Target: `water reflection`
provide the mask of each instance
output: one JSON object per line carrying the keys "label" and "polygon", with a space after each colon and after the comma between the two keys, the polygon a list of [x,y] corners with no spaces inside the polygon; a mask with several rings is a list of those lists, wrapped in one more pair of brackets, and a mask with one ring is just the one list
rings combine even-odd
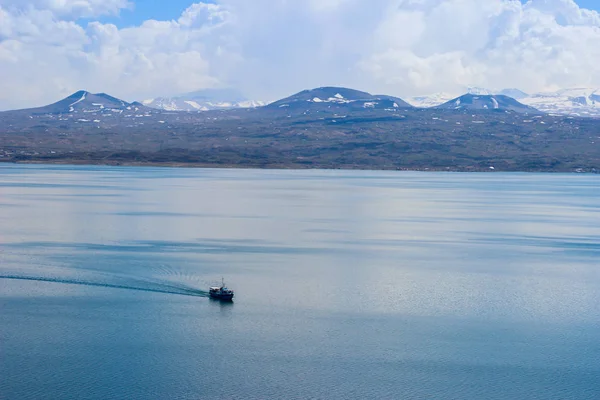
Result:
{"label": "water reflection", "polygon": [[[595,176],[526,174],[470,174],[310,171],[188,170],[144,168],[0,166],[0,203],[18,207],[0,207],[2,250],[0,254],[0,335],[3,339],[0,390],[8,398],[65,398],[64,381],[73,398],[211,398],[218,390],[226,398],[434,398],[493,399],[537,397],[583,399],[600,391],[598,358],[600,319],[600,186]],[[199,296],[221,276],[237,291],[234,303]]]}

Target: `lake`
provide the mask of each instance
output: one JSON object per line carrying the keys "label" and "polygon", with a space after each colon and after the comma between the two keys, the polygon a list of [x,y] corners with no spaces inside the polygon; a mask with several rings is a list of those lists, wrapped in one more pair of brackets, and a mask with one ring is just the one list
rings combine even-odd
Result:
{"label": "lake", "polygon": [[[496,173],[479,174],[345,171],[293,171],[1,165],[0,176],[0,399],[271,399],[339,399],[362,398],[401,399],[591,399],[600,397],[600,179],[597,175]],[[206,298],[207,288],[222,280],[237,293],[233,303],[223,303]]]}

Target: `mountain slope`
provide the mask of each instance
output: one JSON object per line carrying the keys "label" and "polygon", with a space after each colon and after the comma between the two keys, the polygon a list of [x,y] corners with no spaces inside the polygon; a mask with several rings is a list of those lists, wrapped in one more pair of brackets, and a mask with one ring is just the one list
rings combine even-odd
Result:
{"label": "mountain slope", "polygon": [[83,122],[77,117],[67,119],[61,114],[32,116],[21,113],[0,113],[0,161],[21,162],[157,165],[232,167],[403,169],[419,169],[465,171],[600,171],[600,155],[597,135],[600,119],[560,117],[545,115],[530,117],[514,112],[472,111],[441,111],[437,109],[400,109],[396,112],[374,109],[347,113],[343,116],[322,113],[309,115],[280,113],[259,108],[251,110],[237,110],[184,113],[156,111],[149,115],[116,114],[99,122]]}
{"label": "mountain slope", "polygon": [[288,97],[269,104],[264,108],[273,109],[284,109],[290,112],[327,112],[342,113],[361,110],[377,110],[413,108],[413,106],[401,99],[396,97],[385,95],[373,95],[369,93],[352,89],[340,87],[321,87],[315,89],[305,90]]}
{"label": "mountain slope", "polygon": [[95,94],[82,90],[52,104],[35,108],[0,112],[0,125],[4,125],[14,130],[18,131],[31,128],[33,126],[42,126],[48,129],[59,126],[61,130],[78,129],[88,125],[96,128],[121,127],[129,128],[143,125],[153,121],[157,122],[165,119],[160,117],[162,112],[147,107],[137,102],[130,103],[103,93]]}
{"label": "mountain slope", "polygon": [[459,110],[488,110],[511,111],[526,114],[528,113],[535,114],[541,113],[535,108],[525,105],[510,97],[503,95],[482,95],[466,94],[436,107],[436,109]]}
{"label": "mountain slope", "polygon": [[128,103],[116,98],[103,93],[95,94],[85,91],[79,91],[55,103],[42,107],[31,109],[32,112],[47,113],[66,113],[82,111],[83,112],[92,110],[97,111],[105,109],[120,109],[126,107]]}
{"label": "mountain slope", "polygon": [[49,105],[35,108],[19,110],[7,111],[13,113],[22,113],[34,115],[49,114],[65,114],[88,113],[99,113],[104,114],[109,113],[121,113],[127,110],[139,111],[147,108],[138,103],[129,103],[104,93],[99,93],[95,94],[81,90],[63,99]]}

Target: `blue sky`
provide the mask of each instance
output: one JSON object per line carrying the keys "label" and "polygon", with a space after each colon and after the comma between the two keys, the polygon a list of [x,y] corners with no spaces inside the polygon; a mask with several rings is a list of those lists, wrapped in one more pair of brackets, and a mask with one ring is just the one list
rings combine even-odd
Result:
{"label": "blue sky", "polygon": [[[104,21],[113,23],[119,27],[137,26],[147,20],[153,19],[156,20],[177,20],[181,15],[182,11],[194,3],[200,1],[182,0],[133,0],[134,6],[134,10],[122,10],[119,17],[107,19]],[[204,0],[203,3],[214,3],[216,1]]]}
{"label": "blue sky", "polygon": [[[119,17],[106,18],[102,21],[113,23],[120,28],[132,26],[137,26],[149,19],[162,20],[176,20],[186,8],[196,2],[191,0],[131,0],[135,5],[133,10],[122,10]],[[576,3],[582,7],[595,10],[600,11],[600,0],[576,0]],[[215,3],[215,0],[204,0],[205,3]],[[522,0],[524,4],[528,0]]]}
{"label": "blue sky", "polygon": [[576,4],[577,3],[582,7],[595,10],[600,12],[600,1],[598,0],[576,0]]}

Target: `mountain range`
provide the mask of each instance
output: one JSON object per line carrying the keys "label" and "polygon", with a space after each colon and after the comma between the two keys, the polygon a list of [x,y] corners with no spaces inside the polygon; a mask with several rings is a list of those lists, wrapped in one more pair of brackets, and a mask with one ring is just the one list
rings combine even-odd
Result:
{"label": "mountain range", "polygon": [[322,87],[303,91],[264,106],[251,108],[225,107],[204,111],[177,111],[152,108],[138,102],[130,103],[103,93],[77,92],[53,104],[31,109],[0,112],[0,161],[103,164],[137,164],[295,168],[425,169],[467,171],[600,171],[600,119],[546,114],[503,94],[472,93],[457,97],[430,108],[418,108],[397,97],[370,93],[341,87]]}
{"label": "mountain range", "polygon": [[454,97],[444,93],[410,98],[406,101],[400,98],[388,95],[374,95],[353,89],[330,87],[324,87],[303,91],[292,96],[271,103],[249,100],[236,90],[230,89],[208,89],[173,97],[164,97],[129,103],[104,93],[94,94],[84,91],[77,92],[60,101],[50,105],[30,110],[39,113],[65,113],[83,111],[104,114],[128,111],[127,107],[146,110],[183,111],[192,112],[218,110],[247,109],[263,107],[304,107],[303,111],[309,112],[325,108],[339,111],[363,108],[387,109],[396,108],[402,109],[413,107],[473,110],[480,109],[498,109],[526,113],[534,113],[538,110],[549,114],[588,117],[600,117],[600,90],[584,88],[576,89],[565,89],[555,92],[534,94],[530,95],[517,89],[505,89],[497,92],[481,88],[470,88],[464,96]]}
{"label": "mountain range", "polygon": [[[555,92],[528,94],[516,88],[506,89],[496,91],[483,88],[470,87],[465,94],[483,96],[506,96],[516,100],[525,106],[529,106],[546,113],[587,117],[600,117],[600,89],[586,88],[563,89]],[[140,102],[148,107],[170,111],[202,111],[260,107],[269,104],[268,102],[249,99],[235,89],[207,89],[199,91],[171,97],[160,97]],[[342,93],[329,93],[328,89],[337,89],[327,87],[303,91],[298,94],[304,100],[313,100],[303,96],[311,96],[331,105],[340,104],[350,101],[362,101],[370,107],[373,99],[380,100],[374,107],[392,107],[395,102],[399,108],[411,107],[428,108],[441,106],[449,102],[455,102],[459,97],[443,93],[410,98],[405,101],[397,97],[386,95],[372,95],[368,93],[350,89],[341,88]],[[483,98],[489,108],[493,109],[495,103],[490,99]],[[284,99],[273,102],[278,106],[286,104]],[[469,102],[469,98],[464,98],[460,100],[465,104]],[[342,98],[336,98],[335,94],[340,94]],[[393,100],[390,102],[383,102],[383,100]],[[357,103],[354,107],[362,105]],[[461,108],[470,108],[475,106],[466,107]]]}
{"label": "mountain range", "polygon": [[[167,104],[166,98],[130,103],[104,93],[95,94],[85,91],[79,91],[57,102],[46,106],[29,109],[4,112],[4,115],[12,114],[16,115],[29,114],[34,116],[47,115],[60,115],[62,120],[72,116],[82,117],[77,120],[84,122],[86,116],[93,117],[93,121],[121,114],[126,117],[147,116],[153,113],[180,112],[253,110],[262,111],[264,115],[276,113],[308,115],[318,113],[341,115],[359,111],[394,111],[417,108],[400,98],[388,95],[375,95],[362,91],[340,87],[321,87],[316,89],[305,90],[283,99],[264,105],[259,102],[251,102],[234,96],[236,92],[204,91],[184,97],[171,99],[176,102]],[[433,110],[508,111],[525,114],[539,114],[539,111],[505,95],[467,94],[429,108]],[[178,100],[184,98],[193,98],[198,101]],[[189,108],[183,107],[179,102],[187,103]],[[235,99],[230,101],[225,98]]]}

